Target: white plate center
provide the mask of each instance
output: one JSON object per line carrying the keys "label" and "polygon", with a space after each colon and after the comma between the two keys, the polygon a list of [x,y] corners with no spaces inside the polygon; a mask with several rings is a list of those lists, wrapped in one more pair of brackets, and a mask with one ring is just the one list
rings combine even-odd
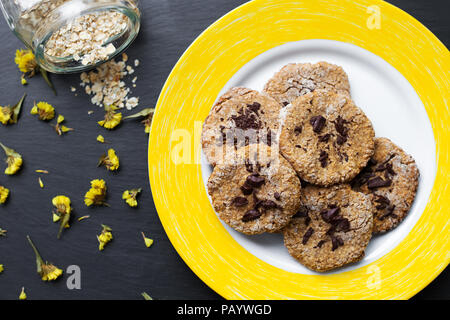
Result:
{"label": "white plate center", "polygon": [[[366,50],[351,44],[328,40],[305,40],[288,43],[272,49],[260,55],[248,63],[233,76],[223,89],[220,95],[231,87],[242,86],[258,90],[262,90],[267,80],[284,65],[291,63],[325,61],[342,66],[350,78],[351,95],[356,104],[365,112],[373,124],[377,137],[387,137],[415,158],[420,171],[419,188],[412,208],[406,219],[395,229],[383,235],[374,237],[367,248],[365,257],[359,262],[333,271],[337,273],[355,269],[373,262],[389,252],[399,244],[411,230],[418,220],[426,205],[434,183],[436,171],[436,155],[435,142],[431,125],[423,104],[411,85],[396,69],[379,57]],[[315,274],[291,257],[283,244],[282,234],[265,234],[254,236],[247,236],[235,231],[222,222],[224,226],[236,241],[252,254],[269,264],[288,271],[305,274]],[[205,186],[212,169],[202,154],[202,174]]]}

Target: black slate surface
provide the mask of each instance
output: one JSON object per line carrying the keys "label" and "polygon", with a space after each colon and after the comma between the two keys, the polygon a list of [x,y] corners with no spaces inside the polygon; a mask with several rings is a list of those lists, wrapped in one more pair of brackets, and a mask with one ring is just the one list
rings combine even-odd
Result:
{"label": "black slate surface", "polygon": [[[78,97],[69,91],[70,86],[79,87],[79,75],[52,76],[53,81],[58,91],[58,96],[54,96],[40,76],[31,79],[25,88],[19,84],[20,75],[13,61],[15,50],[23,46],[8,29],[5,21],[0,19],[0,71],[0,105],[15,103],[25,91],[28,95],[19,123],[8,127],[0,126],[0,141],[16,150],[24,156],[25,164],[19,175],[10,177],[0,174],[0,184],[11,188],[12,194],[6,206],[0,208],[0,227],[9,230],[7,237],[0,239],[0,264],[5,264],[5,271],[0,276],[0,299],[17,299],[21,287],[25,286],[29,299],[140,299],[140,292],[145,291],[157,299],[220,299],[182,261],[168,240],[160,223],[152,200],[147,171],[147,137],[138,121],[126,121],[117,130],[110,132],[101,128],[95,123],[103,117],[103,110],[91,105],[87,96],[78,88]],[[165,80],[178,59],[191,42],[210,24],[232,9],[245,2],[237,0],[168,0],[145,0],[140,2],[143,13],[142,30],[137,40],[127,52],[131,60],[140,59],[141,65],[136,71],[138,87],[132,90],[141,100],[139,109],[154,105]],[[407,11],[423,23],[448,46],[450,39],[447,1],[394,0],[390,2]],[[43,283],[36,273],[33,253],[25,238],[27,234],[31,236],[44,258],[65,269],[69,265],[80,265],[82,276],[82,290],[67,290],[65,277],[53,283]],[[75,218],[90,214],[91,219],[73,223],[72,227],[65,231],[61,240],[56,239],[58,225],[51,222],[51,198],[58,194],[64,194],[72,198]],[[34,101],[44,100],[54,105],[57,111],[65,116],[69,127],[76,130],[62,137],[57,136],[49,124],[39,121],[28,113]],[[107,182],[110,208],[85,208],[82,199],[91,179],[104,178]],[[450,298],[450,275],[447,269],[431,285],[415,297],[420,299],[437,298]],[[96,167],[97,159],[110,147],[115,148],[121,160],[121,169],[116,175]],[[102,222],[113,227],[115,239],[103,252],[99,252],[96,236],[100,231]],[[131,209],[121,199],[122,190],[141,186],[144,190],[139,200],[139,209]],[[50,174],[41,176],[46,186],[40,190],[35,169],[48,169]],[[156,241],[151,249],[146,249],[140,234],[141,230]],[[99,144],[95,139],[101,133],[111,144]],[[88,110],[95,110],[94,114],[88,115]]]}

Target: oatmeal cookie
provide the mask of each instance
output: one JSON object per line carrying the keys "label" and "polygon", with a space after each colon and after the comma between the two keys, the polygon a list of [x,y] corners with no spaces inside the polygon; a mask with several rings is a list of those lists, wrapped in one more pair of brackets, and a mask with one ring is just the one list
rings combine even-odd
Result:
{"label": "oatmeal cookie", "polygon": [[281,104],[285,106],[293,101],[298,97],[318,89],[322,89],[339,93],[350,95],[350,87],[348,77],[344,70],[339,66],[325,62],[319,62],[314,64],[306,63],[289,64],[285,66],[272,77],[265,85],[264,92],[271,96]]}
{"label": "oatmeal cookie", "polygon": [[353,188],[370,196],[374,205],[374,225],[373,232],[376,233],[386,232],[396,227],[407,215],[411,207],[415,197],[418,186],[419,174],[419,170],[413,158],[387,138],[375,138],[375,152],[368,164],[352,183]]}
{"label": "oatmeal cookie", "polygon": [[347,264],[359,261],[363,258],[365,249],[371,238],[373,222],[372,203],[367,195],[352,190],[349,185],[336,185],[328,188],[313,186],[308,186],[302,190],[301,200],[302,204],[301,208],[294,216],[288,226],[283,229],[284,242],[290,254],[301,263],[312,270],[322,272],[338,268]]}
{"label": "oatmeal cookie", "polygon": [[281,106],[273,99],[266,95],[250,89],[239,87],[235,87],[230,89],[218,99],[205,121],[203,125],[202,138],[202,144],[203,150],[209,163],[213,165],[222,162],[225,158],[226,153],[235,151],[238,148],[253,143],[263,142],[270,146],[275,139],[277,131],[279,127],[279,113]]}
{"label": "oatmeal cookie", "polygon": [[361,109],[357,107],[347,95],[338,94],[323,90],[317,90],[297,98],[290,106],[285,108],[286,114],[279,139],[280,151],[285,158],[289,161],[302,179],[310,183],[323,186],[327,186],[339,183],[347,182],[354,178],[368,162],[374,151],[374,132],[371,122]]}
{"label": "oatmeal cookie", "polygon": [[280,155],[264,144],[254,144],[239,148],[235,158],[228,155],[224,163],[216,165],[207,183],[208,192],[211,197],[213,206],[221,219],[231,227],[240,232],[247,234],[260,234],[264,232],[275,232],[287,225],[291,218],[297,211],[300,205],[300,192],[301,188],[299,179],[290,164]]}

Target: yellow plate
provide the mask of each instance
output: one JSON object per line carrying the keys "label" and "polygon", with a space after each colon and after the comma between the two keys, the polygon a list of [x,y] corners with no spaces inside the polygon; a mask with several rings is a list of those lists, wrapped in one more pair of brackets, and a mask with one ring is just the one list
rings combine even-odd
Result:
{"label": "yellow plate", "polygon": [[[173,69],[161,93],[153,120],[149,146],[149,174],[153,196],[160,219],[172,243],[180,255],[193,271],[214,290],[227,299],[404,299],[411,297],[434,279],[450,263],[449,221],[446,206],[450,201],[450,191],[447,183],[450,179],[449,127],[450,75],[450,54],[446,47],[427,29],[412,17],[390,4],[377,0],[364,1],[318,0],[291,1],[287,0],[255,0],[235,9],[209,27],[187,50]],[[268,50],[286,43],[308,39],[328,39],[354,44],[377,55],[393,66],[407,79],[421,99],[430,120],[436,143],[437,172],[434,186],[423,214],[409,234],[390,252],[372,263],[351,271],[326,275],[309,275],[290,272],[275,267],[257,258],[239,245],[220,223],[209,202],[202,177],[200,162],[200,135],[201,125],[219,93],[230,78],[248,62]]]}

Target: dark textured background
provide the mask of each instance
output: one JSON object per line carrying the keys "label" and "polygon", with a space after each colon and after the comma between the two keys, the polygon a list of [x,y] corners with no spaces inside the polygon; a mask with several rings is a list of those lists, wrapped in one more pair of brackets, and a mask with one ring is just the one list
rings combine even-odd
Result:
{"label": "dark textured background", "polygon": [[[138,121],[127,121],[111,133],[96,124],[103,116],[103,110],[91,105],[86,95],[79,88],[77,98],[70,91],[70,86],[78,87],[79,79],[78,75],[52,76],[53,81],[58,91],[58,96],[54,96],[40,76],[31,79],[25,88],[20,85],[20,75],[13,61],[15,50],[23,46],[9,30],[4,20],[0,18],[0,105],[14,104],[26,90],[28,95],[19,123],[8,127],[0,126],[0,141],[23,154],[25,164],[19,175],[10,177],[0,174],[0,185],[5,185],[13,191],[6,206],[0,208],[0,227],[8,230],[8,237],[0,239],[0,263],[5,264],[5,271],[0,276],[0,299],[17,299],[21,287],[25,286],[29,299],[140,299],[140,292],[145,291],[157,299],[216,299],[220,298],[190,271],[174,250],[163,230],[152,201],[147,172],[147,137]],[[140,97],[140,108],[154,106],[165,80],[180,56],[193,40],[210,24],[232,9],[246,1],[238,0],[142,0],[141,5],[143,13],[142,30],[137,40],[127,52],[132,60],[141,59],[141,66],[135,70],[139,82],[134,94]],[[394,0],[389,1],[414,16],[433,32],[448,46],[450,41],[450,21],[448,17],[448,1]],[[82,289],[69,291],[66,287],[66,277],[52,283],[43,283],[36,273],[33,253],[25,238],[27,234],[31,236],[45,258],[64,269],[71,264],[80,265],[82,272]],[[61,240],[56,240],[58,225],[51,222],[51,198],[58,194],[64,194],[72,198],[75,218],[91,214],[91,219],[74,223],[71,228],[65,231]],[[68,126],[77,130],[62,137],[57,136],[48,123],[41,122],[29,114],[34,100],[45,100],[54,105],[57,111],[66,117]],[[104,178],[108,184],[110,208],[88,208],[84,206],[82,198],[93,178]],[[450,299],[450,273],[448,269],[416,297],[421,299],[438,298]],[[96,166],[97,160],[110,146],[115,148],[121,160],[121,171],[114,175]],[[102,222],[113,227],[115,239],[103,252],[99,252],[96,236],[100,231]],[[121,199],[122,190],[141,186],[144,190],[137,209],[131,209]],[[46,187],[40,190],[35,169],[47,169],[51,174],[42,176]],[[140,234],[141,230],[156,241],[152,248],[146,249]],[[103,134],[110,144],[100,144],[95,141],[98,134]],[[88,110],[95,110],[95,114],[87,115]]]}

